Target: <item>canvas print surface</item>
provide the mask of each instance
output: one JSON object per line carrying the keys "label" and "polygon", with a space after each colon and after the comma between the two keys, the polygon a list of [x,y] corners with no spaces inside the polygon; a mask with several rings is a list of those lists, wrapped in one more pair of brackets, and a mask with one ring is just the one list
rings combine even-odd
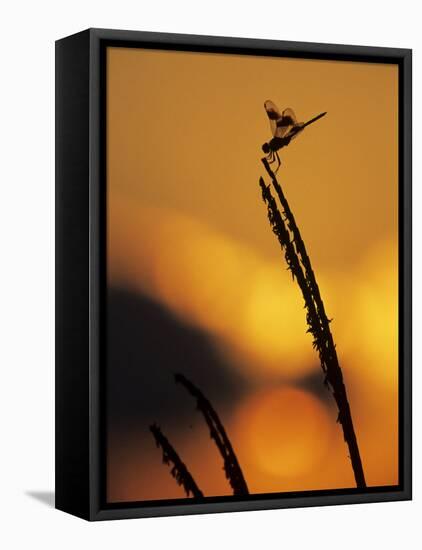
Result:
{"label": "canvas print surface", "polygon": [[337,489],[396,486],[399,481],[398,446],[398,65],[108,47],[106,63],[107,324],[106,349],[106,498],[109,503],[136,502],[284,493]]}

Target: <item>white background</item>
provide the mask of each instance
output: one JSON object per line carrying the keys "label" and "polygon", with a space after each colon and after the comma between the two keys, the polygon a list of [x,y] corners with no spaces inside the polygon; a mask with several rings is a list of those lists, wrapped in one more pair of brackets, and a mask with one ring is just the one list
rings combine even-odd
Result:
{"label": "white background", "polygon": [[[420,548],[422,508],[420,463],[421,451],[420,361],[421,356],[419,311],[422,307],[420,286],[421,270],[420,240],[421,234],[420,160],[415,157],[414,176],[414,278],[415,282],[414,411],[414,502],[359,505],[156,519],[116,521],[91,524],[54,510],[50,505],[54,483],[54,391],[54,40],[89,27],[98,27],[401,47],[414,48],[414,127],[421,127],[421,20],[417,1],[378,1],[278,0],[232,2],[216,0],[131,1],[123,0],[74,0],[67,2],[38,0],[9,3],[1,7],[0,90],[0,259],[0,546],[5,549],[26,548],[106,548],[129,547],[150,549],[173,548],[242,548],[323,549],[387,548]],[[417,158],[422,139],[414,132],[414,151]]]}

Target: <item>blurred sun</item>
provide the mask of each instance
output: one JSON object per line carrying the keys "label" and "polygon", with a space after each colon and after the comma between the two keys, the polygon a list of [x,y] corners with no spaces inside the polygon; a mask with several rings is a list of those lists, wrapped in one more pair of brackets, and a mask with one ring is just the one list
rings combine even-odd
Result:
{"label": "blurred sun", "polygon": [[242,403],[238,412],[237,428],[241,433],[237,436],[244,440],[247,450],[257,467],[266,473],[274,476],[288,478],[295,478],[316,469],[324,456],[328,452],[333,423],[326,408],[321,401],[308,392],[291,386],[283,386],[277,388],[263,391],[249,397]]}

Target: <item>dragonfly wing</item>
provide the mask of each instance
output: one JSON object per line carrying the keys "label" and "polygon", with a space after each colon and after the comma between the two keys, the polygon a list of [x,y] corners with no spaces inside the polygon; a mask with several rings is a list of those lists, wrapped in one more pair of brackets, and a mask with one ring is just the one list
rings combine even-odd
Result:
{"label": "dragonfly wing", "polygon": [[293,109],[289,108],[287,108],[283,110],[282,115],[284,117],[287,119],[288,117],[291,121],[291,124],[294,125],[297,123],[297,120],[294,112]]}
{"label": "dragonfly wing", "polygon": [[277,120],[276,124],[277,128],[276,127],[275,137],[283,138],[289,136],[289,135],[298,123],[294,112],[291,108],[286,108],[282,113],[281,117]]}
{"label": "dragonfly wing", "polygon": [[295,139],[303,130],[305,126],[304,127],[304,123],[298,123],[296,124],[290,128],[289,133],[284,137],[288,137],[291,140]]}
{"label": "dragonfly wing", "polygon": [[282,118],[282,115],[276,105],[270,100],[266,100],[264,103],[264,107],[266,111],[270,124],[271,132],[273,136],[276,136],[277,125],[277,121]]}

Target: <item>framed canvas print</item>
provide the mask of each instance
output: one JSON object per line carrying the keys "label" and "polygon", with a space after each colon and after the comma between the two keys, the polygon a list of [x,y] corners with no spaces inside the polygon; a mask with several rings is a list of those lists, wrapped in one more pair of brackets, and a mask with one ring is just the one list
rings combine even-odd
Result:
{"label": "framed canvas print", "polygon": [[90,520],[400,500],[411,499],[411,50],[89,29],[56,42],[56,508]]}

